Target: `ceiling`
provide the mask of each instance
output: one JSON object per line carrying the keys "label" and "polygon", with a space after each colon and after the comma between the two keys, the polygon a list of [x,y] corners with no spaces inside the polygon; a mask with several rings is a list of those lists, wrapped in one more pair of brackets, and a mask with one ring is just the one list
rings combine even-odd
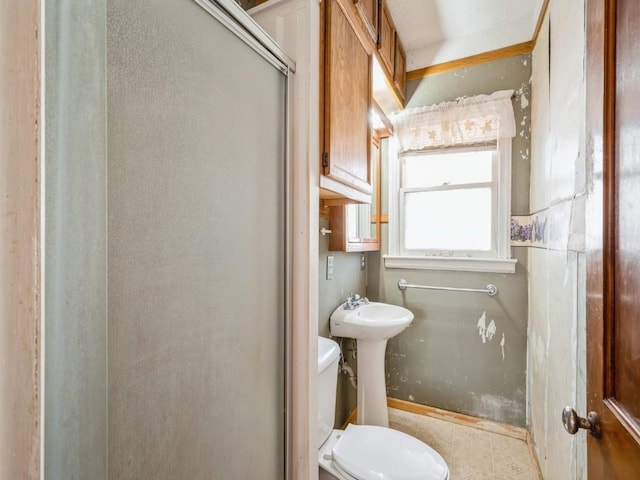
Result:
{"label": "ceiling", "polygon": [[470,56],[529,41],[532,39],[544,0],[387,0],[388,7],[407,55],[407,71],[413,70]]}

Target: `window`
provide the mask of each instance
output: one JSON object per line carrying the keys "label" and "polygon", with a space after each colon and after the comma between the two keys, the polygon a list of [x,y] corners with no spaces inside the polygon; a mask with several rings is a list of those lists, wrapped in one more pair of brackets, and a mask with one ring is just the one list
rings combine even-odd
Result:
{"label": "window", "polygon": [[[449,257],[505,258],[507,245],[500,241],[504,236],[504,224],[508,224],[508,193],[503,177],[509,174],[509,159],[498,150],[497,145],[485,147],[437,150],[433,152],[413,153],[400,156],[399,222],[401,255],[423,255]],[[508,152],[510,147],[502,146]]]}
{"label": "window", "polygon": [[[510,219],[511,136],[502,137],[506,129],[499,130],[495,124],[492,128],[494,133],[484,140],[471,131],[478,124],[489,134],[489,122],[498,120],[479,115],[476,110],[471,116],[457,116],[458,130],[444,131],[447,124],[440,119],[433,119],[433,112],[425,119],[423,110],[418,112],[422,117],[421,121],[396,125],[397,137],[390,164],[391,191],[398,193],[390,196],[390,250],[385,259],[385,267],[477,271],[506,273],[515,271],[515,260],[510,259],[509,223]],[[512,112],[509,92],[497,92],[507,100]],[[428,144],[436,136],[441,140]],[[474,134],[465,139],[465,132]],[[447,136],[454,141],[442,141]]]}

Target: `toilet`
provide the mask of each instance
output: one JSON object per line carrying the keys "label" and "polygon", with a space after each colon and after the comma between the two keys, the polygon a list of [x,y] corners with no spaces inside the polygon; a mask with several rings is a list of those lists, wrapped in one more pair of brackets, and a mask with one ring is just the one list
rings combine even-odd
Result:
{"label": "toilet", "polygon": [[386,427],[363,425],[350,425],[344,430],[333,429],[335,417],[335,406],[339,356],[341,351],[335,341],[318,336],[318,446],[319,479],[325,480],[449,480],[449,470],[443,458],[434,450],[424,443],[406,434]]}

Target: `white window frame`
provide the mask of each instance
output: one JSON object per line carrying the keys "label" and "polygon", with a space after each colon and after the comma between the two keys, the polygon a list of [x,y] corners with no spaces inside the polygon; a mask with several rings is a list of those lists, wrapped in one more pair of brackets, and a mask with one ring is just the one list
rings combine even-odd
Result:
{"label": "white window frame", "polygon": [[[510,238],[511,192],[511,168],[512,146],[511,138],[498,138],[497,145],[493,159],[494,165],[492,182],[495,186],[492,200],[494,217],[492,223],[492,249],[489,255],[485,252],[455,252],[455,256],[449,256],[426,251],[408,251],[404,249],[402,234],[404,230],[402,223],[404,189],[400,189],[401,157],[398,153],[398,142],[391,136],[389,152],[389,179],[390,183],[389,208],[389,253],[383,257],[386,268],[424,269],[502,273],[514,273],[517,260],[511,258]],[[461,145],[460,149],[470,147]]]}

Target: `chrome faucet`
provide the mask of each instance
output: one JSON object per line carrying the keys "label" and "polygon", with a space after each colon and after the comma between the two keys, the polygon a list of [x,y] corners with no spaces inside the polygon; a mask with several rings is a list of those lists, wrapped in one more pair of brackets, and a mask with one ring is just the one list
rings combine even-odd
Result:
{"label": "chrome faucet", "polygon": [[347,298],[344,307],[344,309],[348,310],[352,310],[364,304],[369,304],[369,300],[365,297],[360,297],[360,295],[351,293]]}

